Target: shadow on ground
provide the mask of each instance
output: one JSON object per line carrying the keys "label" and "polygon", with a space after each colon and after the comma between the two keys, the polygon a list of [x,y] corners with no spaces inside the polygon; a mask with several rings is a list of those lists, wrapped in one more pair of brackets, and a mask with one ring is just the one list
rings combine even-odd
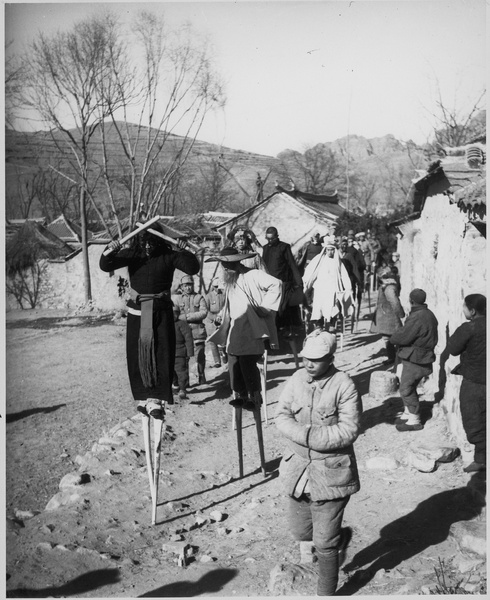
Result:
{"label": "shadow on ground", "polygon": [[102,569],[95,571],[90,571],[61,586],[38,589],[25,589],[21,588],[13,590],[7,591],[6,598],[36,598],[57,597],[76,596],[99,588],[106,585],[117,583],[120,579],[120,573],[118,569]]}
{"label": "shadow on ground", "polygon": [[10,413],[6,415],[6,422],[9,423],[17,421],[26,418],[35,414],[41,413],[45,414],[53,412],[61,408],[66,406],[66,404],[61,404],[52,406],[28,409],[17,413]]}
{"label": "shadow on ground", "polygon": [[226,584],[237,576],[239,570],[235,569],[216,569],[207,573],[196,581],[180,581],[166,585],[141,595],[137,597],[192,597],[221,591]]}
{"label": "shadow on ground", "polygon": [[436,494],[420,503],[413,511],[390,523],[380,530],[379,537],[376,541],[356,554],[350,563],[346,564],[342,569],[346,572],[356,571],[344,585],[337,591],[337,595],[353,595],[365,586],[375,575],[380,570],[390,571],[402,563],[421,553],[429,547],[444,542],[448,537],[450,528],[453,523],[469,520],[480,514],[481,508],[472,499],[472,493],[467,487],[446,491]]}

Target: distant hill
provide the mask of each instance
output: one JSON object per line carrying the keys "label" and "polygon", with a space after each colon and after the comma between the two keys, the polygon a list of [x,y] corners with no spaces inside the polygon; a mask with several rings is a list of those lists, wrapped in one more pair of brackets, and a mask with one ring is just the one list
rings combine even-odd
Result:
{"label": "distant hill", "polygon": [[[342,177],[334,185],[338,188],[341,205],[350,200],[349,208],[354,208],[357,204],[384,209],[404,203],[405,189],[416,170],[426,167],[423,150],[414,144],[401,142],[391,135],[370,139],[355,135],[317,145],[332,151],[340,166],[340,176],[349,169],[349,189]],[[293,171],[287,159],[294,155],[302,157],[300,153],[286,150],[275,157],[224,147],[197,140],[186,165],[185,182],[200,180],[204,170],[214,161],[223,176],[227,190],[226,203],[221,209],[236,212],[246,209],[256,199],[258,173],[264,183],[262,196],[266,197],[275,191],[276,180],[287,189],[291,185],[290,176],[299,189],[306,191],[307,183]],[[26,201],[20,197],[22,185],[40,169],[50,169],[50,165],[70,176],[71,169],[67,160],[57,147],[57,142],[63,148],[68,148],[62,134],[43,131],[30,133],[6,130],[5,141],[7,204],[7,213],[11,218],[25,216],[19,214],[20,203]],[[126,164],[114,129],[109,127],[107,133],[108,146],[112,173],[121,180],[124,180]],[[163,161],[170,160],[180,146],[182,138],[170,135],[165,145]],[[102,145],[96,134],[91,145],[94,162],[102,161]],[[30,216],[40,216],[44,209],[34,199]],[[129,125],[129,131],[132,138],[136,136],[136,125]],[[332,190],[331,186],[317,193],[326,193]],[[368,199],[367,189],[371,194]]]}

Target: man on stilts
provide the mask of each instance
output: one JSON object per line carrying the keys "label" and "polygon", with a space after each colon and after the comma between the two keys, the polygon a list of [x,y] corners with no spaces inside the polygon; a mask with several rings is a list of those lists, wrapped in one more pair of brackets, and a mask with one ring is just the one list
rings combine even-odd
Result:
{"label": "man on stilts", "polygon": [[[100,268],[107,273],[127,266],[130,280],[130,298],[128,302],[126,349],[128,373],[133,397],[141,414],[147,466],[152,502],[152,524],[156,524],[158,501],[158,490],[160,467],[162,430],[165,416],[165,403],[173,404],[172,384],[174,371],[176,338],[170,290],[175,269],[191,275],[198,273],[200,265],[196,257],[185,248],[185,242],[173,240],[164,235],[156,217],[145,224],[138,224],[138,229],[119,241],[112,241],[100,257]],[[153,420],[153,456],[151,450],[151,437],[150,416]],[[132,242],[129,248],[122,249],[122,242],[131,238]],[[177,246],[177,250],[172,249],[167,240]]]}
{"label": "man on stilts", "polygon": [[[134,238],[130,247],[123,249],[119,241],[112,241],[107,249],[110,253],[101,255],[100,268],[107,273],[127,266],[130,280],[130,298],[128,304],[126,347],[128,373],[132,392],[138,411],[163,421],[165,403],[173,404],[172,385],[175,356],[175,330],[170,292],[174,271],[178,269],[190,275],[197,274],[200,268],[199,262],[195,255],[185,249],[185,242],[179,241],[177,251],[155,234],[143,231]],[[152,229],[161,233],[161,229],[157,224],[153,224]]]}

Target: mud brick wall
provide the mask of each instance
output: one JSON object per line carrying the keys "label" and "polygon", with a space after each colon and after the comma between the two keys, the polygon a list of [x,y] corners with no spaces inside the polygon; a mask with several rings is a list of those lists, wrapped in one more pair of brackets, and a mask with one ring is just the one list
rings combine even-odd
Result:
{"label": "mud brick wall", "polygon": [[[36,308],[49,309],[66,309],[75,310],[85,306],[85,297],[83,263],[82,255],[80,253],[68,261],[56,263],[44,261],[40,263],[44,271],[42,277],[39,299]],[[92,244],[89,248],[89,260],[91,280],[92,298],[91,306],[97,310],[105,311],[120,310],[125,307],[126,299],[118,296],[118,286],[119,276],[128,280],[127,269],[120,269],[112,274],[102,272],[99,267],[99,260],[105,246]],[[217,262],[206,263],[202,260],[202,271],[194,277],[196,291],[209,289],[210,280],[221,273]],[[14,296],[7,294],[6,303],[7,310],[14,310],[20,308]],[[184,273],[178,270],[174,273],[174,283],[172,291],[176,291],[180,279]],[[26,302],[23,308],[29,308]]]}
{"label": "mud brick wall", "polygon": [[486,240],[468,220],[466,215],[444,195],[428,197],[420,218],[401,226],[402,235],[398,238],[398,248],[401,264],[401,301],[408,314],[409,308],[408,294],[414,287],[426,290],[428,307],[433,311],[439,322],[439,342],[436,348],[436,360],[433,373],[426,387],[433,393],[445,412],[450,430],[461,444],[467,441],[462,427],[458,399],[462,376],[452,375],[451,371],[459,362],[458,357],[449,356],[444,352],[448,338],[465,319],[462,309],[464,297],[472,293],[486,294]]}

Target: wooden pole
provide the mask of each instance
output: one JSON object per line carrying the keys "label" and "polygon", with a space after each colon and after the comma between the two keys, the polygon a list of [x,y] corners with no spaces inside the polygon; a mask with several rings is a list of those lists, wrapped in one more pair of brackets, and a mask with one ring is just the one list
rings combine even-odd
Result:
{"label": "wooden pole", "polygon": [[257,406],[253,411],[253,413],[256,425],[257,435],[259,447],[260,459],[262,473],[265,478],[266,475],[265,458],[262,427],[261,418],[261,413],[260,406]]}
{"label": "wooden pole", "polygon": [[157,521],[158,493],[161,456],[161,441],[163,426],[163,420],[157,419],[153,419],[154,437],[154,450],[153,473],[153,487],[154,493],[152,499],[152,525],[155,525]]}
{"label": "wooden pole", "polygon": [[237,442],[239,461],[239,477],[241,478],[244,476],[243,463],[242,433],[242,407],[235,407],[236,430],[237,436]]}
{"label": "wooden pole", "polygon": [[[130,233],[125,236],[119,240],[122,245],[138,234],[147,229],[153,224],[157,222],[160,218],[159,216],[155,216],[144,224],[137,224],[137,229]],[[108,255],[113,251],[106,249],[103,253],[103,255]]]}

